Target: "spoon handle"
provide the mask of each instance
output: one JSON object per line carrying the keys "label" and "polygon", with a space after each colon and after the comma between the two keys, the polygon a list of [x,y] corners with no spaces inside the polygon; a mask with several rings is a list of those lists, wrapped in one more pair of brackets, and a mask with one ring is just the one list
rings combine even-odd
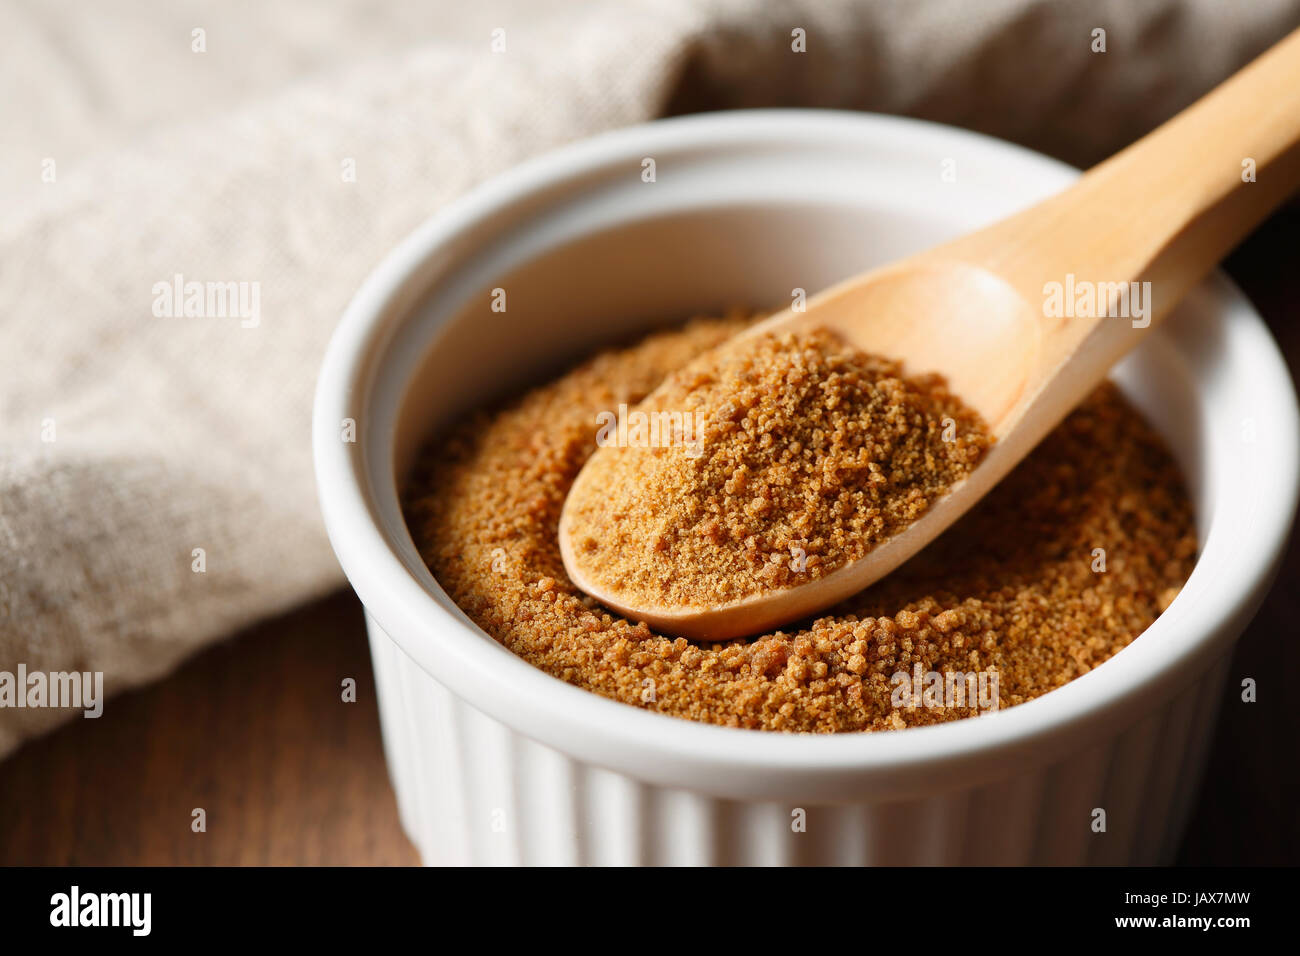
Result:
{"label": "spoon handle", "polygon": [[[1160,321],[1237,243],[1300,187],[1300,33],[1298,29],[1183,112],[1084,175],[1072,188],[1018,215],[934,251],[937,257],[963,260],[989,269],[1010,283],[1029,304],[1044,304],[1040,364],[1056,367],[1090,337],[1088,352],[1106,368],[1134,345],[1134,335]],[[1086,315],[1091,296],[1094,316]],[[1101,321],[1121,316],[1132,321]]]}

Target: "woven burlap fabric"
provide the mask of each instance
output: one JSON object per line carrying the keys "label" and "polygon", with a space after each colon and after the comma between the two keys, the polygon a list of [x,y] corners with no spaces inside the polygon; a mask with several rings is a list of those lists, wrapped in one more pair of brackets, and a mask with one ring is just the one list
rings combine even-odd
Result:
{"label": "woven burlap fabric", "polygon": [[[103,671],[110,694],[161,676],[195,650],[254,621],[342,585],[318,515],[310,459],[310,398],[326,341],[349,296],[380,257],[417,224],[476,183],[537,152],[604,130],[690,110],[780,105],[855,108],[917,115],[993,133],[1086,165],[1127,143],[1194,99],[1300,22],[1300,0],[1121,0],[1081,3],[1028,0],[767,3],[611,0],[587,3],[162,2],[0,0],[0,205],[0,670]],[[179,275],[188,281],[256,284],[257,320],[160,310],[157,289]],[[0,709],[0,755],[77,710]],[[1094,52],[1096,28],[1105,30],[1106,52]],[[806,53],[791,49],[795,30],[803,31]]]}

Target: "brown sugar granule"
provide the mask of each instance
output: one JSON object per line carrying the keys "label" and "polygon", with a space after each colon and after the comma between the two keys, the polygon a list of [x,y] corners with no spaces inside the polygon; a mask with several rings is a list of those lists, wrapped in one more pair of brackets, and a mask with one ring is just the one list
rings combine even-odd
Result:
{"label": "brown sugar granule", "polygon": [[[413,537],[439,583],[472,620],[519,657],[561,680],[633,706],[714,724],[771,730],[825,732],[885,730],[975,716],[981,709],[955,698],[931,702],[899,697],[899,674],[997,674],[997,704],[1011,707],[1059,687],[1104,662],[1152,624],[1190,574],[1196,551],[1191,510],[1177,467],[1153,431],[1109,383],[1101,387],[963,519],[895,573],[823,616],[769,635],[706,646],[654,634],[646,625],[612,615],[570,584],[557,545],[557,522],[570,484],[595,446],[597,413],[639,401],[672,372],[746,326],[743,319],[697,321],[650,337],[629,348],[607,351],[497,410],[481,412],[429,444],[407,487],[406,510]],[[1105,572],[1093,571],[1095,548],[1105,548]]]}
{"label": "brown sugar granule", "polygon": [[669,375],[660,393],[633,413],[679,425],[651,432],[645,427],[592,459],[568,502],[575,560],[595,589],[636,606],[707,607],[799,585],[838,569],[911,524],[978,463],[991,440],[979,416],[952,395],[937,376],[904,377],[898,362],[860,352],[824,330],[747,337],[715,357]]}

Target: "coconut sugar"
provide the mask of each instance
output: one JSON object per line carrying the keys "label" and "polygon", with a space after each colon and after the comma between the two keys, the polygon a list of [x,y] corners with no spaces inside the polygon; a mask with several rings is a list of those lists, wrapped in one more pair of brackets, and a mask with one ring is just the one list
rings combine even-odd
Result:
{"label": "coconut sugar", "polygon": [[[967,515],[901,568],[836,608],[772,634],[703,645],[654,633],[646,625],[611,613],[576,588],[565,575],[556,537],[566,493],[595,447],[601,413],[636,404],[668,377],[747,326],[742,317],[696,321],[594,357],[551,382],[457,424],[426,447],[405,490],[405,512],[418,549],[443,588],[471,619],[514,654],[558,679],[638,708],[709,723],[777,731],[838,732],[887,730],[962,718],[1028,701],[1090,671],[1130,643],[1169,605],[1190,573],[1197,552],[1191,509],[1178,469],[1159,438],[1110,383],[1100,387]],[[969,446],[921,484],[931,489],[960,474],[963,456],[980,452],[979,429],[944,397],[924,415],[895,391],[896,401],[925,420],[945,408]],[[905,381],[885,363],[875,362],[863,382]],[[788,553],[783,529],[769,530],[769,551]],[[835,349],[813,344],[811,362],[835,362]],[[747,569],[754,567],[742,541],[735,559]]]}
{"label": "coconut sugar", "polygon": [[672,374],[641,413],[652,420],[681,421],[691,427],[655,435],[642,432],[593,458],[568,503],[576,564],[598,591],[639,607],[706,607],[808,583],[854,560],[912,523],[979,462],[991,440],[981,420],[948,391],[939,377],[905,377],[898,363],[848,346],[826,331],[750,335],[715,358]]}

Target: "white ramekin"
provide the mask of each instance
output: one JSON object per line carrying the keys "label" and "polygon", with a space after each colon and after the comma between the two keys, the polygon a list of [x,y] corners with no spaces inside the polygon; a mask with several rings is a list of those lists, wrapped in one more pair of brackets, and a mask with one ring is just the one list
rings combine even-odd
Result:
{"label": "white ramekin", "polygon": [[[648,323],[739,304],[765,307],[996,219],[1066,186],[1077,173],[1042,156],[974,134],[903,119],[826,112],[754,111],[665,121],[602,136],[539,158],[477,189],[424,225],[376,269],[347,309],[329,349],[317,388],[313,439],[320,503],[339,560],[366,608],[386,752],[404,826],[427,863],[841,863],[1149,863],[1170,860],[1195,792],[1219,704],[1238,697],[1223,681],[1229,653],[1271,580],[1295,510],[1299,424],[1293,388],[1275,344],[1245,299],[1220,275],[1209,281],[1115,375],[1173,446],[1191,481],[1203,550],[1192,578],[1169,610],[1129,648],[1087,675],[1031,703],[971,720],[890,733],[829,736],[779,735],[701,725],[618,704],[565,684],[519,660],[467,620],[425,569],[404,526],[395,486],[430,431],[485,399],[502,395]],[[506,289],[506,312],[491,311],[495,288]],[[344,441],[346,419],[356,422],[356,441]],[[1096,809],[1105,810],[1105,832],[1095,832]],[[1083,554],[1106,542],[1079,542]]]}

